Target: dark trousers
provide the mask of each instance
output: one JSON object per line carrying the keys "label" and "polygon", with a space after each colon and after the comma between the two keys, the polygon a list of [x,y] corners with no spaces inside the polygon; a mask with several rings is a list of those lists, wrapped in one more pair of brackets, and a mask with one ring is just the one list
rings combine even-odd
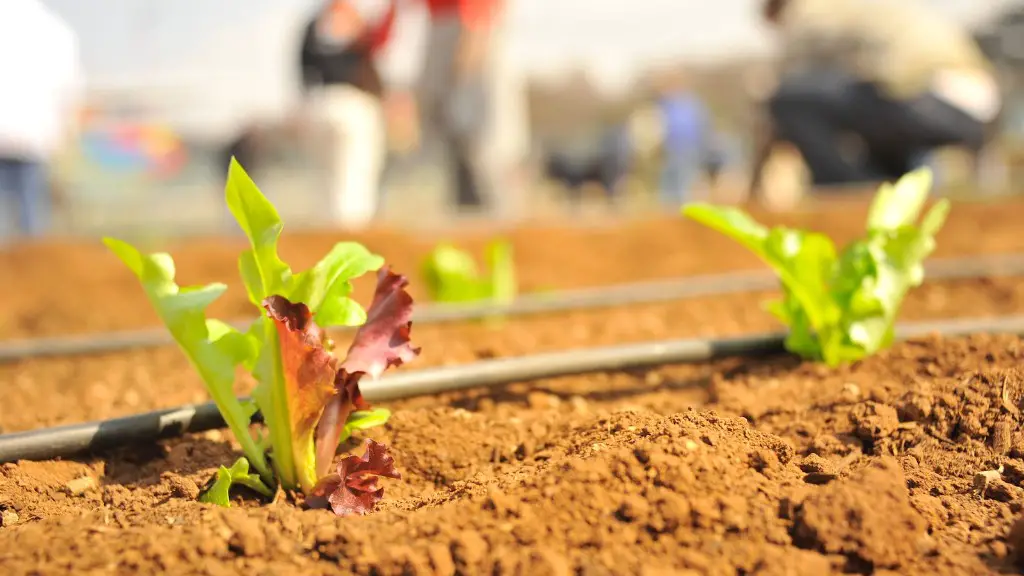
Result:
{"label": "dark trousers", "polygon": [[47,232],[52,209],[50,192],[47,182],[45,165],[40,161],[12,157],[0,156],[0,209],[17,213],[17,225],[21,234],[34,237],[41,236]]}
{"label": "dark trousers", "polygon": [[484,206],[487,197],[482,189],[482,179],[478,169],[478,163],[474,162],[472,156],[473,147],[457,137],[451,137],[446,141],[448,153],[454,179],[456,205],[462,208],[479,208]]}
{"label": "dark trousers", "polygon": [[488,101],[487,86],[477,77],[449,88],[447,97],[438,101],[433,112],[440,142],[446,153],[455,193],[455,201],[458,208],[474,210],[481,209],[494,200],[496,190],[490,189],[497,183],[489,181],[481,158],[483,133],[482,129],[486,121]]}
{"label": "dark trousers", "polygon": [[[905,102],[885,96],[874,84],[832,70],[812,72],[785,78],[768,104],[779,139],[790,142],[799,149],[811,173],[815,185],[855,184],[897,179],[914,168],[917,160],[923,153],[939,147],[957,145],[976,151],[984,144],[985,125],[928,92]],[[858,135],[866,150],[862,158],[851,160],[842,155],[839,143],[844,134]]]}

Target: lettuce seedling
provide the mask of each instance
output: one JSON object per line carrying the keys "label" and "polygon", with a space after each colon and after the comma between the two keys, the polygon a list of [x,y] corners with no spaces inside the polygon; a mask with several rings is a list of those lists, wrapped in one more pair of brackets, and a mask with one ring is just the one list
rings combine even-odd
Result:
{"label": "lettuce seedling", "polygon": [[[182,287],[175,282],[175,264],[168,253],[144,254],[121,240],[106,238],[103,242],[136,274],[153,306],[206,385],[222,416],[241,446],[245,459],[220,469],[213,485],[202,500],[227,506],[230,486],[239,483],[267,496],[275,486],[311,497],[322,478],[337,476],[328,472],[339,445],[355,431],[384,424],[391,412],[373,409],[362,397],[358,384],[363,377],[378,378],[386,369],[412,360],[420,352],[410,344],[413,300],[406,290],[407,280],[384,266],[384,260],[356,242],[340,242],[312,268],[296,274],[278,255],[277,243],[283,226],[278,213],[235,160],[231,161],[226,188],[227,204],[251,243],[239,258],[239,270],[250,301],[262,313],[245,332],[206,316],[206,308],[227,290],[224,284]],[[359,470],[359,479],[372,474],[398,478],[385,447],[370,440],[367,447],[366,463]],[[377,286],[368,311],[351,299],[352,279],[377,270]],[[345,357],[333,354],[334,344],[323,329],[335,326],[359,326]],[[251,401],[244,403],[233,395],[236,367],[249,370],[258,382]],[[348,498],[353,481],[336,486],[350,506],[333,506],[338,514],[365,513],[376,500]],[[265,424],[255,437],[250,431],[251,418],[258,409]]]}
{"label": "lettuce seedling", "polygon": [[782,284],[783,299],[767,303],[767,310],[791,329],[785,342],[788,350],[803,357],[823,361],[832,366],[864,358],[890,345],[894,336],[894,323],[904,297],[910,289],[921,284],[924,276],[923,261],[935,248],[934,238],[944,223],[949,211],[948,200],[938,201],[926,214],[919,225],[915,225],[931,188],[933,178],[929,169],[923,168],[905,175],[894,185],[887,182],[880,187],[870,209],[865,236],[837,252],[832,240],[823,234],[784,227],[766,228],[738,208],[696,203],[683,207],[683,214],[740,242],[774,269]]}
{"label": "lettuce seedling", "polygon": [[229,490],[234,485],[241,485],[249,488],[266,497],[272,497],[272,493],[257,474],[251,474],[249,470],[249,461],[244,457],[239,459],[230,467],[220,466],[213,483],[207,491],[200,495],[200,501],[215,504],[226,507],[230,507],[230,499]]}
{"label": "lettuce seedling", "polygon": [[436,246],[424,261],[422,268],[422,274],[431,297],[435,302],[452,303],[487,301],[503,304],[507,304],[513,301],[517,292],[517,282],[511,244],[505,241],[494,241],[487,246],[486,257],[488,273],[482,274],[472,256],[467,252],[446,243]]}

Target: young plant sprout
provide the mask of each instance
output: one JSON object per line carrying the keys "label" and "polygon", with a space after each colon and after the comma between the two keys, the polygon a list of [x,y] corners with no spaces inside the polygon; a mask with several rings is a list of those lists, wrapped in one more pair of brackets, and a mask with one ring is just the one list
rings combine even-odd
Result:
{"label": "young plant sprout", "polygon": [[[244,456],[230,467],[221,467],[212,486],[200,497],[203,501],[229,506],[229,488],[238,484],[270,497],[275,487],[302,493],[310,506],[331,507],[337,515],[366,514],[383,495],[376,477],[401,478],[385,446],[367,439],[364,457],[347,456],[332,470],[332,461],[340,444],[355,431],[385,424],[391,413],[383,409],[373,410],[362,397],[358,384],[363,377],[377,378],[388,368],[413,360],[420,351],[409,342],[413,301],[406,291],[407,280],[384,266],[384,260],[356,242],[340,242],[311,269],[296,273],[278,256],[277,244],[283,227],[279,214],[235,160],[231,161],[225,193],[229,208],[252,245],[239,256],[239,270],[250,300],[262,315],[244,332],[206,316],[206,308],[227,290],[225,284],[181,287],[176,283],[174,262],[167,253],[144,254],[121,239],[105,238],[104,242],[138,278],[156,311],[207,386],[224,419],[241,446]],[[351,299],[352,279],[377,270],[377,287],[368,311]],[[334,344],[323,329],[335,326],[359,326],[345,357],[333,355]],[[258,382],[251,402],[243,403],[234,395],[235,369],[242,365]],[[258,409],[265,425],[255,436],[250,432],[250,420]]]}
{"label": "young plant sprout", "polygon": [[944,199],[936,203],[916,226],[917,220],[933,184],[930,169],[922,168],[905,175],[894,185],[886,183],[880,187],[870,209],[866,235],[838,253],[831,239],[819,233],[782,227],[766,228],[738,208],[696,203],[683,207],[683,214],[740,242],[774,269],[782,283],[783,299],[767,303],[767,309],[790,329],[786,342],[787,349],[805,358],[820,360],[833,366],[867,357],[890,345],[894,336],[894,323],[904,297],[911,288],[920,285],[924,277],[923,260],[935,249],[934,237],[941,228],[949,212],[949,202]]}
{"label": "young plant sprout", "polygon": [[432,299],[437,302],[456,303],[487,301],[503,304],[513,302],[517,292],[517,283],[511,245],[506,241],[493,241],[486,247],[486,255],[488,273],[482,274],[473,258],[469,253],[450,244],[440,244],[434,248],[425,260],[422,267],[423,277]]}

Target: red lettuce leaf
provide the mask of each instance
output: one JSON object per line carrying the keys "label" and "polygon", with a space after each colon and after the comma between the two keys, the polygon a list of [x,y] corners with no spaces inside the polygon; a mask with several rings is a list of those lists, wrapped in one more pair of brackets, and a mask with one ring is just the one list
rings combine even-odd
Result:
{"label": "red lettuce leaf", "polygon": [[[262,303],[277,330],[290,420],[290,433],[294,450],[295,465],[298,470],[315,471],[314,463],[308,461],[312,453],[312,442],[316,427],[325,406],[337,393],[335,383],[338,371],[338,361],[324,346],[328,336],[313,320],[310,310],[304,303],[293,303],[281,296],[274,295],[266,298]],[[300,474],[300,479],[311,474]]]}
{"label": "red lettuce leaf", "polygon": [[412,346],[410,336],[412,323],[413,299],[404,288],[408,285],[407,277],[394,273],[386,266],[378,272],[378,280],[373,300],[367,312],[367,321],[358,329],[345,359],[338,367],[334,383],[337,394],[330,399],[323,413],[317,432],[317,474],[322,475],[328,470],[349,413],[357,409],[364,410],[370,407],[363,398],[359,389],[359,382],[364,375],[376,380],[388,367],[399,366],[415,358],[421,350]]}
{"label": "red lettuce leaf", "polygon": [[410,339],[413,299],[405,289],[408,284],[406,277],[385,268],[378,271],[378,281],[373,300],[367,312],[367,321],[359,328],[339,371],[347,374],[346,383],[364,373],[375,380],[388,368],[413,360],[421,350],[412,346]]}
{"label": "red lettuce leaf", "polygon": [[322,478],[313,490],[307,503],[312,507],[329,507],[339,516],[363,515],[369,513],[383,497],[384,488],[377,485],[380,477],[400,479],[401,475],[395,468],[393,459],[389,453],[386,445],[368,439],[364,444],[365,450],[362,456],[349,455],[338,462],[335,472]]}

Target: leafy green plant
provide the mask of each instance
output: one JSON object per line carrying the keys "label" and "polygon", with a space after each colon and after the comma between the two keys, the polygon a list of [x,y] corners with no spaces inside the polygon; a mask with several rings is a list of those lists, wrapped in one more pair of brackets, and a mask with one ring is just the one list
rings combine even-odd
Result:
{"label": "leafy green plant", "polygon": [[784,227],[766,228],[738,208],[696,203],[684,206],[682,214],[740,242],[772,267],[781,280],[784,298],[768,303],[767,310],[790,328],[786,341],[787,349],[803,357],[823,361],[832,366],[864,358],[891,344],[894,336],[894,323],[903,299],[910,289],[921,284],[924,276],[923,261],[935,248],[934,238],[944,223],[949,211],[948,200],[938,201],[916,225],[932,184],[931,170],[924,168],[905,175],[894,185],[887,182],[880,187],[870,209],[865,236],[837,252],[832,240],[823,234]]}
{"label": "leafy green plant", "polygon": [[266,497],[270,497],[274,494],[263,482],[258,474],[251,474],[249,470],[249,463],[246,457],[241,457],[230,467],[220,466],[213,483],[208,490],[201,494],[199,499],[203,502],[215,504],[226,507],[230,507],[230,497],[229,490],[234,485],[242,485]]}
{"label": "leafy green plant", "polygon": [[432,299],[437,302],[454,303],[489,301],[504,304],[510,303],[517,295],[517,282],[511,244],[506,241],[493,241],[486,247],[487,274],[481,273],[473,257],[467,252],[447,243],[440,244],[434,248],[424,261],[422,268],[423,278]]}
{"label": "leafy green plant", "polygon": [[[378,378],[387,368],[409,362],[420,353],[409,341],[413,300],[406,291],[407,280],[384,266],[384,260],[356,242],[340,242],[311,269],[296,273],[279,257],[277,245],[283,226],[278,213],[237,162],[232,160],[225,188],[229,208],[251,243],[238,259],[240,273],[249,299],[261,314],[244,333],[223,322],[206,317],[206,308],[226,291],[224,283],[182,287],[175,282],[175,265],[169,253],[144,254],[121,239],[105,238],[104,242],[139,279],[152,305],[206,385],[223,418],[241,446],[244,457],[230,468],[222,467],[202,500],[227,506],[230,486],[240,484],[268,496],[275,487],[301,492],[312,506],[330,506],[340,515],[367,512],[384,493],[376,487],[376,476],[398,477],[385,447],[369,439],[361,465],[345,465],[352,477],[338,478],[329,470],[339,444],[356,431],[385,423],[391,412],[371,409],[358,390],[361,377]],[[351,299],[352,279],[377,270],[377,287],[368,311]],[[345,358],[333,355],[334,344],[323,329],[335,326],[359,326]],[[234,394],[235,371],[240,365],[257,379],[252,401],[243,403]],[[251,418],[258,409],[265,425],[254,434],[250,430]]]}

